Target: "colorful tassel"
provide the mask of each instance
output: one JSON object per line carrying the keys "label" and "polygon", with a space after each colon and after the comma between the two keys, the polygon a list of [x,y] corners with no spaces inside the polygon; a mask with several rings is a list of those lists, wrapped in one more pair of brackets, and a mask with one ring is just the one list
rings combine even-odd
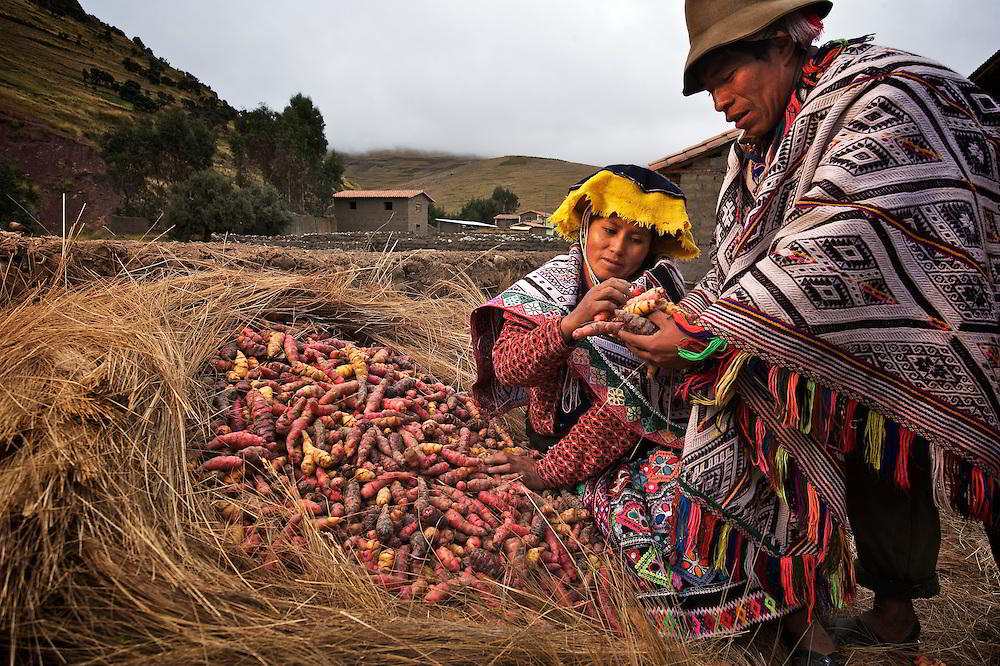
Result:
{"label": "colorful tassel", "polygon": [[788,451],[783,445],[779,445],[775,453],[775,487],[777,495],[783,502],[788,503],[785,490],[785,483],[787,474],[788,462]]}
{"label": "colorful tassel", "polygon": [[906,489],[910,489],[910,482],[908,476],[908,464],[916,434],[900,425],[898,437],[898,451],[896,459],[895,472],[894,476],[895,482],[900,488]]}
{"label": "colorful tassel", "polygon": [[732,528],[729,523],[725,523],[721,529],[716,551],[716,555],[714,564],[714,568],[719,571],[726,572],[727,551],[728,549],[730,532]]}
{"label": "colorful tassel", "polygon": [[714,394],[715,396],[715,405],[720,406],[726,405],[732,398],[734,391],[734,385],[737,377],[748,361],[752,356],[746,352],[739,352],[731,358],[715,386]]}
{"label": "colorful tassel", "polygon": [[805,435],[809,435],[812,431],[813,427],[813,418],[815,403],[816,386],[815,382],[811,380],[806,380],[806,398],[803,407],[803,412],[800,418],[800,432]]}
{"label": "colorful tassel", "polygon": [[775,365],[771,365],[768,372],[768,388],[775,400],[776,405],[780,406],[782,402],[782,398],[778,384],[780,371],[779,367]]}
{"label": "colorful tassel", "polygon": [[824,446],[829,444],[830,437],[834,428],[834,420],[837,412],[836,409],[839,396],[838,392],[830,390],[826,413],[824,419],[825,428],[821,442]]}
{"label": "colorful tassel", "polygon": [[715,531],[715,526],[718,519],[714,513],[708,512],[702,519],[702,529],[703,534],[699,541],[700,545],[699,550],[699,561],[707,560],[711,552],[711,547]]}
{"label": "colorful tassel", "polygon": [[758,418],[755,424],[755,443],[756,459],[754,463],[761,471],[764,475],[768,474],[769,467],[767,461],[767,457],[764,451],[765,438],[767,437],[767,430],[763,420]]}
{"label": "colorful tassel", "polygon": [[696,503],[692,502],[689,510],[687,523],[685,552],[692,555],[695,553],[698,545],[698,536],[701,520],[701,507]]}
{"label": "colorful tassel", "polygon": [[728,346],[725,340],[714,336],[707,344],[704,349],[698,352],[680,348],[677,349],[678,356],[692,362],[697,362],[705,360],[717,352],[724,351]]}
{"label": "colorful tassel", "polygon": [[799,376],[797,373],[789,373],[788,382],[786,390],[785,415],[782,424],[783,427],[795,428],[798,424],[799,416],[799,411],[797,395]]}
{"label": "colorful tassel", "polygon": [[811,543],[819,544],[820,506],[818,495],[813,484],[806,482],[808,509],[807,535]]}
{"label": "colorful tassel", "polygon": [[866,450],[866,462],[876,471],[880,471],[882,462],[883,452],[886,430],[886,420],[883,415],[873,410],[869,410],[868,415],[865,432]]}
{"label": "colorful tassel", "polygon": [[856,431],[854,422],[857,404],[854,400],[848,399],[845,406],[843,423],[841,433],[841,445],[842,451],[846,454],[851,453],[855,446]]}
{"label": "colorful tassel", "polygon": [[812,554],[804,554],[802,558],[804,569],[804,576],[806,585],[807,622],[811,624],[813,611],[816,601],[816,556]]}
{"label": "colorful tassel", "polygon": [[795,606],[799,603],[795,594],[794,587],[794,559],[791,557],[782,557],[780,562],[781,574],[781,580],[785,603],[789,606]]}

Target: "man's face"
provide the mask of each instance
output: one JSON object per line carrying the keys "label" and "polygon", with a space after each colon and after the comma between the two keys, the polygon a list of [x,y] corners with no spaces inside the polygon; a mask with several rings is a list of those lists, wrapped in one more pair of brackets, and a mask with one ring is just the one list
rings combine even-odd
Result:
{"label": "man's face", "polygon": [[786,107],[792,87],[796,79],[798,61],[788,40],[778,40],[768,49],[764,60],[742,51],[722,49],[705,57],[699,65],[701,81],[712,97],[716,110],[725,114],[727,122],[734,123],[737,128],[745,131],[748,137],[758,139],[767,136],[777,125]]}

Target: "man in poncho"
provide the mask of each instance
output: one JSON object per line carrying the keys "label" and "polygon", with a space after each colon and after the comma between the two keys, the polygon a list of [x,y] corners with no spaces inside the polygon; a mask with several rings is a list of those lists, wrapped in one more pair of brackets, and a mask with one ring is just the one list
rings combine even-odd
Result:
{"label": "man in poncho", "polygon": [[[920,634],[911,599],[937,594],[938,509],[947,507],[986,524],[995,548],[1000,503],[1000,401],[998,397],[1000,269],[1000,105],[963,77],[924,58],[857,39],[812,46],[833,3],[802,0],[687,0],[686,10],[691,47],[684,74],[684,94],[708,90],[717,110],[744,132],[731,153],[718,205],[713,268],[681,303],[683,315],[652,315],[660,330],[652,336],[619,335],[647,363],[686,371],[686,391],[696,402],[685,438],[679,487],[689,512],[678,537],[697,545],[719,569],[750,568],[781,604],[804,607],[786,621],[792,640],[802,639],[798,663],[833,664],[836,645],[913,643]],[[844,531],[849,524],[857,543],[857,581],[875,591],[874,609],[828,631],[812,621],[815,601],[841,606],[852,598],[854,577]],[[707,350],[692,364],[692,347]],[[740,549],[731,547],[735,533],[744,541]]]}

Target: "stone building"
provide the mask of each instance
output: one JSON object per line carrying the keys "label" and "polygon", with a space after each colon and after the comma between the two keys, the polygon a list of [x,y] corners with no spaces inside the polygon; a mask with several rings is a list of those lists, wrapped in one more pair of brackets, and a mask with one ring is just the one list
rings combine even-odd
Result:
{"label": "stone building", "polygon": [[499,214],[493,217],[495,225],[499,228],[507,229],[512,225],[518,224],[520,220],[519,216],[515,214]]}
{"label": "stone building", "polygon": [[518,221],[522,224],[529,221],[536,221],[538,220],[543,221],[549,218],[551,214],[543,211],[533,210],[523,210],[516,214]]}
{"label": "stone building", "polygon": [[683,150],[664,157],[649,164],[649,168],[659,172],[670,179],[684,191],[695,238],[702,255],[692,262],[680,262],[680,268],[687,282],[692,284],[701,278],[710,266],[709,252],[714,233],[716,204],[726,170],[727,157],[732,144],[740,134],[740,130],[731,129]]}
{"label": "stone building", "polygon": [[428,222],[428,209],[433,200],[424,190],[345,190],[334,194],[334,212],[338,231],[402,231],[422,235],[430,234]]}

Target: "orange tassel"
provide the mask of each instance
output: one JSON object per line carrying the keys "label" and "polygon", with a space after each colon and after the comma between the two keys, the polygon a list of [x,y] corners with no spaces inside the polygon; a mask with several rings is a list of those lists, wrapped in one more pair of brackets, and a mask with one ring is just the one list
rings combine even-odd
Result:
{"label": "orange tassel", "polygon": [[780,562],[781,574],[781,581],[786,605],[790,606],[794,606],[798,605],[798,601],[795,595],[794,588],[794,560],[790,557],[783,557]]}
{"label": "orange tassel", "polygon": [[819,518],[820,508],[818,495],[813,484],[807,482],[808,514],[808,527],[807,534],[810,542],[818,544],[819,540]]}
{"label": "orange tassel", "polygon": [[755,424],[755,446],[757,459],[754,464],[760,469],[763,474],[768,474],[769,467],[763,449],[764,442],[767,434],[766,428],[762,420],[758,419]]}
{"label": "orange tassel", "polygon": [[815,579],[816,581],[816,559],[815,555],[809,554],[803,554],[803,561],[806,581],[807,605],[807,622],[811,624],[812,620],[812,615],[816,600]]}
{"label": "orange tassel", "polygon": [[700,528],[701,516],[701,511],[700,507],[696,502],[691,502],[688,519],[686,545],[685,549],[689,555],[697,552],[698,544],[698,533]]}
{"label": "orange tassel", "polygon": [[798,373],[790,373],[787,387],[784,419],[782,425],[786,427],[794,428],[798,426],[799,420],[799,408],[797,400],[797,392],[799,377]]}

